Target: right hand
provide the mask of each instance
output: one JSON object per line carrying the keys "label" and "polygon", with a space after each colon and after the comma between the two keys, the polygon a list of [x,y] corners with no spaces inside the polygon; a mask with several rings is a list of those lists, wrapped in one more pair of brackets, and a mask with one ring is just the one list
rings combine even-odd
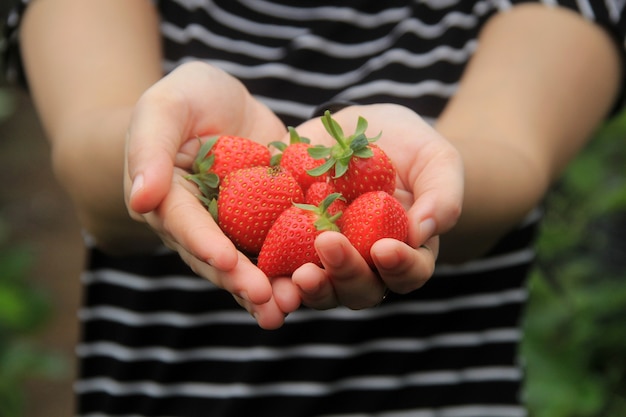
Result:
{"label": "right hand", "polygon": [[265,144],[285,136],[286,128],[274,113],[252,97],[240,82],[226,73],[207,64],[197,62],[182,65],[147,90],[137,103],[130,125],[126,147],[125,200],[131,217],[146,224],[155,231],[168,247],[177,251],[194,272],[233,294],[237,301],[255,317],[261,327],[272,328],[281,326],[285,316],[272,297],[272,287],[269,279],[244,256],[224,234],[196,196],[199,190],[183,177],[188,174],[199,145],[197,137],[226,134],[244,136]]}

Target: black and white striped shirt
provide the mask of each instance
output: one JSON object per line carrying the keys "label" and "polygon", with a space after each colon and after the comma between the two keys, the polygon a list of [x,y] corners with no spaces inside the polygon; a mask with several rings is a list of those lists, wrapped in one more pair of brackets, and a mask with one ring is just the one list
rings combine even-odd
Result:
{"label": "black and white striped shirt", "polygon": [[[525,281],[534,257],[532,243],[539,216],[534,213],[484,257],[460,266],[439,265],[433,278],[422,289],[406,296],[392,295],[379,307],[356,312],[343,308],[320,312],[304,308],[290,315],[281,330],[265,331],[226,293],[193,274],[175,254],[165,251],[144,257],[112,258],[91,247],[88,267],[82,278],[85,288],[84,306],[79,313],[83,326],[82,340],[77,350],[81,365],[76,387],[79,417],[360,417],[365,416],[410,417],[519,417],[527,415],[520,396],[524,373],[519,362],[520,322],[527,296]],[[478,32],[490,16],[513,6],[511,1],[407,0],[288,1],[278,0],[157,0],[165,51],[164,72],[190,60],[204,59],[239,78],[258,99],[265,103],[291,126],[309,118],[320,103],[346,100],[362,103],[392,102],[406,105],[433,122],[454,93],[465,66],[476,47]],[[623,1],[544,1],[548,6],[560,3],[605,26],[621,40]]]}

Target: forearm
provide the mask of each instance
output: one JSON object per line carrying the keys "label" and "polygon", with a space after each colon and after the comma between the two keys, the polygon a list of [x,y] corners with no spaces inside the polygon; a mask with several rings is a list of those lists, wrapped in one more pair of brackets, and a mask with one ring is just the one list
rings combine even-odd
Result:
{"label": "forearm", "polygon": [[495,141],[483,139],[477,142],[453,141],[464,161],[465,183],[462,213],[457,224],[451,231],[442,236],[441,245],[440,260],[446,262],[459,262],[470,260],[487,252],[500,238],[523,220],[538,204],[547,190],[550,182],[534,161],[521,155],[513,149],[508,148]]}
{"label": "forearm", "polygon": [[140,242],[153,239],[144,227],[131,220],[124,204],[123,194],[124,152],[126,134],[133,106],[142,93],[161,76],[158,24],[154,7],[147,0],[94,0],[87,3],[79,0],[37,0],[30,5],[22,26],[22,50],[29,86],[52,149],[54,168],[60,182],[66,189],[74,202],[83,227],[104,247],[123,248],[125,241],[137,248]]}
{"label": "forearm", "polygon": [[57,179],[67,191],[73,202],[82,227],[93,237],[102,249],[118,253],[147,249],[159,243],[157,236],[144,225],[131,219],[124,203],[123,186],[125,137],[133,107],[122,107],[115,109],[101,109],[81,114],[78,121],[67,126],[68,128],[53,141],[52,153],[53,167]]}
{"label": "forearm", "polygon": [[483,253],[500,237],[518,223],[538,203],[569,161],[584,145],[600,122],[606,117],[619,89],[620,65],[616,47],[603,30],[569,11],[534,5],[518,7],[494,18],[486,26],[479,40],[479,46],[461,81],[458,92],[448,105],[436,128],[456,146],[462,155],[465,164],[466,182],[463,213],[457,226],[442,238],[442,260],[464,260]]}

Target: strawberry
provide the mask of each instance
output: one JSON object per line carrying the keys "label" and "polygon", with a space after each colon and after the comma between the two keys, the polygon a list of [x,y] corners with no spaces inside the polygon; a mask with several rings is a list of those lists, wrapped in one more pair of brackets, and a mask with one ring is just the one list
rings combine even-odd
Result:
{"label": "strawberry", "polygon": [[370,252],[372,245],[377,241],[383,238],[392,238],[402,241],[406,241],[408,233],[408,218],[404,209],[397,199],[383,191],[370,191],[359,196],[350,204],[338,222],[341,231],[371,267],[375,268]]}
{"label": "strawberry", "polygon": [[288,145],[283,142],[273,142],[269,144],[275,147],[282,152],[272,156],[271,165],[280,165],[289,171],[296,179],[302,188],[304,192],[315,182],[325,181],[327,176],[324,174],[317,176],[312,176],[306,171],[318,167],[324,163],[324,159],[315,159],[308,153],[308,149],[311,147],[309,139],[300,137],[294,128],[289,127],[290,137],[290,142]]}
{"label": "strawberry", "polygon": [[225,176],[219,187],[219,196],[217,200],[217,221],[223,231],[239,249],[250,255],[256,255],[260,250],[268,230],[279,215],[294,203],[303,203],[304,195],[299,185],[290,173],[280,167],[265,167],[261,166],[241,169],[230,173]]}
{"label": "strawberry", "polygon": [[[325,198],[334,193],[336,193],[336,187],[330,182],[314,182],[305,193],[305,203],[316,206],[320,205]],[[344,211],[347,207],[347,201],[343,198],[336,198],[327,209],[327,212],[331,215]]]}
{"label": "strawberry", "polygon": [[328,133],[338,142],[333,147],[314,146],[309,151],[310,155],[316,159],[325,158],[325,163],[319,167],[308,171],[310,175],[317,176],[329,172],[336,188],[349,202],[365,192],[380,190],[391,194],[395,191],[396,175],[396,170],[390,158],[377,146],[373,144],[381,135],[369,139],[365,134],[368,124],[364,118],[359,116],[355,132],[346,138],[341,127],[331,116],[327,110],[322,118],[322,122]]}
{"label": "strawberry", "polygon": [[291,276],[296,269],[306,263],[314,263],[319,266],[323,266],[314,246],[315,238],[325,230],[340,231],[334,222],[341,214],[329,216],[327,208],[341,196],[336,193],[330,195],[318,206],[306,204],[295,204],[280,215],[270,229],[259,254],[257,266],[269,277]]}
{"label": "strawberry", "polygon": [[218,189],[220,180],[228,173],[239,169],[256,166],[270,166],[270,153],[267,147],[250,139],[243,137],[228,135],[210,137],[200,148],[192,165],[192,174],[186,177],[197,185],[205,198],[209,201],[217,196]]}

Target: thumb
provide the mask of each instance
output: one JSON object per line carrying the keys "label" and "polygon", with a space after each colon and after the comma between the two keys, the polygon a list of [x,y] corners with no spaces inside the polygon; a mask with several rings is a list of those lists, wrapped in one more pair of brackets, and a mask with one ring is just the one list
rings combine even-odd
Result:
{"label": "thumb", "polygon": [[409,218],[409,244],[414,247],[418,247],[431,237],[447,232],[455,225],[461,215],[464,192],[464,180],[462,160],[454,148],[450,147],[446,155],[434,158],[424,168],[414,183],[413,191],[415,200],[408,212]]}
{"label": "thumb", "polygon": [[177,102],[176,95],[167,95],[152,92],[148,90],[137,103],[131,121],[126,144],[126,180],[125,185],[128,208],[138,213],[145,213],[154,210],[161,202],[169,191],[177,154],[183,142],[189,135],[184,130],[188,116],[185,112],[183,103]]}

